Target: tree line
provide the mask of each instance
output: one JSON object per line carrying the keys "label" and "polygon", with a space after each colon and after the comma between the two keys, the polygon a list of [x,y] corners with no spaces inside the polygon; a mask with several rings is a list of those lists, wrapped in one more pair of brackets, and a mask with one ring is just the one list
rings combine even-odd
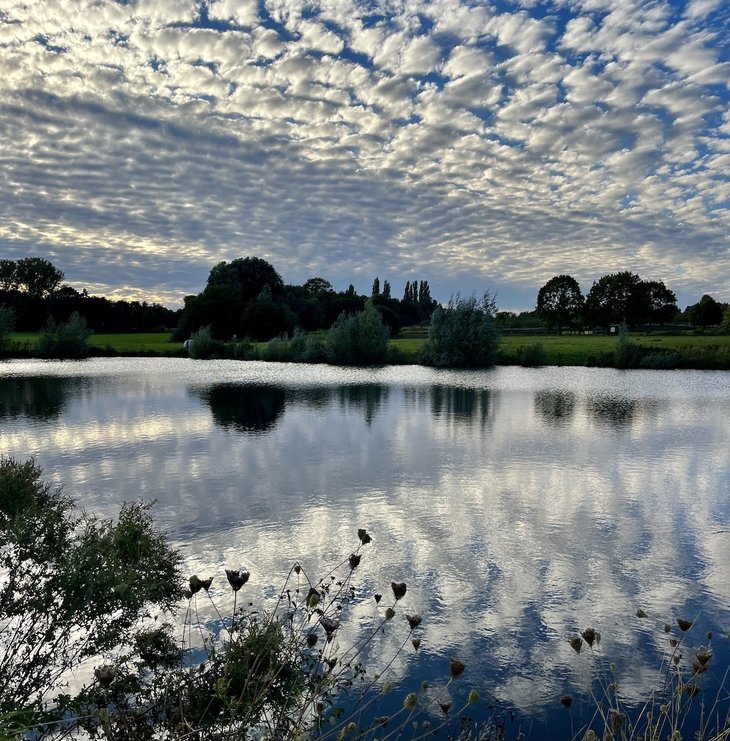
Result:
{"label": "tree line", "polygon": [[199,294],[185,297],[184,306],[174,336],[177,340],[185,340],[202,327],[209,327],[213,338],[223,340],[235,337],[263,341],[282,335],[291,335],[296,328],[309,332],[331,328],[341,315],[362,313],[369,299],[392,334],[396,334],[402,327],[421,323],[429,319],[438,303],[431,297],[428,281],[407,281],[402,299],[393,298],[389,281],[375,278],[370,296],[357,294],[351,283],[346,291],[336,291],[327,279],[320,277],[309,278],[303,285],[285,284],[281,276],[271,264],[259,257],[247,257],[219,263],[211,270],[205,287]]}
{"label": "tree line", "polygon": [[0,259],[0,306],[4,317],[11,317],[15,331],[35,332],[47,325],[51,318],[57,322],[67,322],[74,313],[84,317],[89,328],[95,332],[163,331],[177,325],[180,313],[156,303],[120,300],[111,300],[105,297],[89,295],[85,289],[80,292],[64,282],[65,274],[48,260],[40,257],[29,257],[18,260]]}
{"label": "tree line", "polygon": [[[330,329],[341,316],[361,313],[369,300],[393,337],[402,327],[428,323],[439,303],[432,298],[428,280],[407,280],[401,298],[394,298],[390,282],[376,277],[369,296],[358,294],[352,284],[344,291],[336,291],[325,277],[312,277],[301,285],[285,284],[277,270],[266,260],[253,256],[215,264],[201,293],[184,297],[184,307],[177,312],[155,303],[113,300],[88,294],[64,283],[64,273],[45,258],[29,257],[18,260],[0,259],[0,324],[13,326],[16,331],[38,331],[50,321],[65,322],[75,314],[82,316],[92,332],[158,331],[174,328],[174,339],[185,340],[205,326],[216,340],[239,338],[260,341],[291,334],[297,329],[306,332]],[[728,306],[707,295],[680,313],[675,295],[662,281],[644,280],[630,271],[607,274],[596,280],[585,296],[574,277],[564,274],[552,277],[538,292],[535,310],[517,315],[507,312],[495,312],[497,324],[506,327],[547,327],[559,331],[620,325],[653,327],[673,322],[687,322],[703,328],[729,323]]]}
{"label": "tree line", "polygon": [[638,274],[626,271],[601,276],[584,296],[577,281],[572,276],[564,274],[551,278],[537,293],[536,313],[543,322],[560,333],[563,329],[620,325],[631,327],[646,326],[651,331],[655,326],[669,323],[686,321],[696,326],[705,327],[720,325],[730,305],[718,302],[709,295],[704,295],[697,304],[689,305],[683,313],[679,310],[674,292],[668,289],[662,281],[642,280]]}

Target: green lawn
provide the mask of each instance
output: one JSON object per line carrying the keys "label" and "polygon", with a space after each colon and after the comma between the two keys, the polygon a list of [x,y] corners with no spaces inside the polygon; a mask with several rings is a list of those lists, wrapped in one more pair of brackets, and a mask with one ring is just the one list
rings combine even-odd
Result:
{"label": "green lawn", "polygon": [[[183,348],[181,342],[171,342],[171,332],[156,333],[91,334],[88,343],[93,355],[95,350],[103,351],[109,349],[116,353],[132,355],[136,353],[145,354],[157,354],[164,355],[181,353]],[[13,333],[11,340],[18,343],[35,347],[37,341],[38,333]]]}
{"label": "green lawn", "polygon": [[[546,365],[589,365],[602,354],[612,352],[618,338],[607,335],[532,335],[526,336],[506,335],[501,338],[499,348],[504,362],[517,362],[519,347],[540,343],[544,349]],[[667,350],[679,353],[682,367],[730,368],[730,336],[708,335],[651,335],[632,334],[630,338],[632,342],[661,350]],[[160,333],[118,334],[93,334],[89,340],[91,354],[156,355],[180,355],[183,350],[181,342],[171,342],[171,333]],[[390,346],[405,356],[406,362],[416,360],[425,343],[425,338],[407,336],[391,339]],[[36,343],[38,333],[14,333],[13,340],[31,349]],[[254,343],[262,351],[267,343]]]}

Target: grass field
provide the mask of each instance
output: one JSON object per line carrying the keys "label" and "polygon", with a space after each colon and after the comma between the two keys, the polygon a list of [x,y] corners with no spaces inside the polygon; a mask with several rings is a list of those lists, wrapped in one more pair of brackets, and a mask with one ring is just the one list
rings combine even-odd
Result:
{"label": "grass field", "polygon": [[[544,348],[544,365],[590,365],[603,354],[611,353],[617,342],[616,336],[602,335],[537,335],[525,336],[505,335],[500,339],[499,350],[503,363],[517,362],[520,347],[539,343]],[[653,349],[678,352],[682,367],[717,368],[730,369],[730,336],[710,335],[691,335],[631,334],[631,341]],[[141,333],[137,334],[93,334],[88,341],[92,355],[179,355],[183,353],[182,342],[171,342],[171,333]],[[391,347],[403,356],[404,361],[416,361],[425,343],[424,337],[405,336],[390,340]],[[11,339],[31,352],[37,340],[37,333],[15,333]],[[263,349],[266,343],[255,343],[259,349]]]}
{"label": "grass field", "polygon": [[[92,334],[89,338],[88,343],[92,354],[112,354],[133,355],[137,354],[150,355],[177,355],[182,353],[183,347],[181,342],[171,342],[171,332],[161,333]],[[38,333],[13,333],[11,341],[27,347],[34,348],[36,344]]]}

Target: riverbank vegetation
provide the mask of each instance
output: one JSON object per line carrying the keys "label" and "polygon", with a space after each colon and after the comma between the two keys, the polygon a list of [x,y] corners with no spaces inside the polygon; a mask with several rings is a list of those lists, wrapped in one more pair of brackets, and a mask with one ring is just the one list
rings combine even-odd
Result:
{"label": "riverbank vegetation", "polygon": [[[496,365],[551,366],[613,366],[616,335],[550,334],[529,335],[503,334],[498,338]],[[698,334],[687,332],[681,334],[633,332],[629,335],[631,342],[651,352],[660,351],[676,360],[674,367],[688,369],[730,369],[730,335]],[[269,342],[237,342],[233,347],[221,342],[216,345],[220,357],[278,362],[324,362],[323,348],[326,332],[296,333],[291,337],[276,338]],[[188,357],[182,342],[172,340],[172,332],[124,334],[92,334],[88,339],[88,355],[92,357]],[[387,364],[419,363],[427,338],[428,328],[416,327],[388,340]],[[13,333],[8,336],[5,357],[35,358],[38,333]]]}

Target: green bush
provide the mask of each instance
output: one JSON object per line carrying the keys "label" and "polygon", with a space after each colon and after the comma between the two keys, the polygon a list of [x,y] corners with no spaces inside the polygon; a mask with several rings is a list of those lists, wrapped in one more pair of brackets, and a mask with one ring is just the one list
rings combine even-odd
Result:
{"label": "green bush", "polygon": [[42,714],[46,700],[56,700],[56,715],[63,715],[67,702],[59,694],[65,676],[84,660],[131,645],[140,620],[151,605],[164,610],[173,608],[180,596],[179,556],[153,527],[146,505],[124,505],[116,523],[76,513],[72,501],[41,481],[41,471],[32,460],[23,463],[7,458],[0,460],[0,543],[0,570],[7,575],[0,584],[0,715],[16,713]]}
{"label": "green bush", "polygon": [[457,295],[451,298],[447,307],[438,307],[432,315],[428,338],[422,357],[424,363],[438,367],[486,367],[494,364],[497,357],[497,347],[499,336],[496,324],[497,306],[490,292],[486,292],[480,300],[474,296],[463,298]]}
{"label": "green bush", "polygon": [[191,335],[187,349],[190,357],[194,359],[204,359],[221,358],[225,357],[226,351],[226,346],[222,341],[214,339],[209,326],[202,327]]}
{"label": "green bush", "polygon": [[227,356],[237,360],[253,360],[258,359],[258,354],[255,347],[251,341],[247,339],[235,341],[229,344]]}
{"label": "green bush", "polygon": [[46,326],[38,335],[37,352],[40,357],[48,359],[78,359],[86,356],[88,352],[87,340],[92,333],[88,328],[85,319],[77,312],[73,312],[67,322],[56,322],[51,316]]}
{"label": "green bush", "polygon": [[526,367],[536,367],[544,365],[546,360],[546,355],[543,343],[537,342],[529,345],[522,345],[518,346],[517,351],[518,361],[519,365]]}
{"label": "green bush", "polygon": [[329,330],[325,344],[325,355],[330,363],[343,365],[375,365],[382,364],[387,360],[389,331],[382,322],[381,315],[374,305],[371,298],[366,302],[364,312],[348,315],[343,312]]}

